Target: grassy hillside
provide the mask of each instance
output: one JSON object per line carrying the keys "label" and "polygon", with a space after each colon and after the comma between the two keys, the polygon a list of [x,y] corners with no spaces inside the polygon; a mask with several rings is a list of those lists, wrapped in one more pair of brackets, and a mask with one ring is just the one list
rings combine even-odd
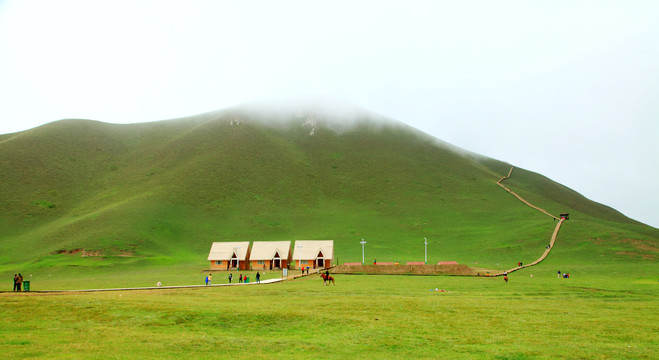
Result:
{"label": "grassy hillside", "polygon": [[[511,165],[460,151],[405,125],[364,115],[348,122],[309,114],[273,119],[235,109],[186,119],[131,125],[115,125],[83,120],[65,120],[0,138],[0,272],[63,271],[90,273],[179,265],[206,266],[206,257],[212,241],[334,239],[338,262],[361,261],[360,239],[367,239],[367,261],[423,261],[423,238],[428,238],[429,262],[452,260],[478,267],[504,268],[519,261],[529,262],[538,257],[552,233],[554,220],[527,207],[496,185],[497,179],[507,173]],[[556,214],[565,211],[573,214],[561,233],[555,261],[566,263],[621,264],[631,262],[656,265],[659,231],[627,218],[537,174],[517,168],[506,184],[532,202]]]}

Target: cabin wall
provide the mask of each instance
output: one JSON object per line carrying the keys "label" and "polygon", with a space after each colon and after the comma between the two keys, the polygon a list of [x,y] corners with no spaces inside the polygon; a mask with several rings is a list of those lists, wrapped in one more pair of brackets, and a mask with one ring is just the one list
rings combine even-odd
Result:
{"label": "cabin wall", "polygon": [[[251,260],[250,263],[251,269],[254,270],[265,270],[269,269],[269,266],[270,260]],[[261,262],[261,264],[258,263]]]}
{"label": "cabin wall", "polygon": [[[304,260],[295,260],[296,267],[297,269],[301,269],[301,267],[305,267],[304,268],[308,267],[311,269],[315,268],[314,267],[314,260],[306,260],[302,259]],[[301,266],[300,264],[301,262]]]}
{"label": "cabin wall", "polygon": [[212,260],[214,261],[210,261],[210,270],[249,270],[250,268],[250,263],[247,261],[240,261],[239,264],[239,269],[229,266],[227,269],[227,265],[230,265],[231,260]]}
{"label": "cabin wall", "polygon": [[[210,262],[210,270],[226,270],[227,268],[227,261],[217,260],[213,260],[211,261]],[[219,265],[218,263],[219,261]]]}
{"label": "cabin wall", "polygon": [[[250,263],[250,269],[253,270],[273,270],[283,268],[287,268],[289,263],[285,258],[280,260],[281,264],[280,268],[275,266],[275,261],[274,259],[272,260],[251,260]],[[272,263],[272,267],[271,269],[271,265]],[[263,263],[258,263],[261,262]]]}
{"label": "cabin wall", "polygon": [[[323,263],[320,267],[316,267],[316,260],[304,260],[304,259],[300,262],[302,262],[302,266],[306,268],[307,266],[311,269],[322,268],[330,268],[332,260],[330,259],[325,259]],[[295,260],[294,264],[296,269],[300,269],[300,267],[299,260]]]}

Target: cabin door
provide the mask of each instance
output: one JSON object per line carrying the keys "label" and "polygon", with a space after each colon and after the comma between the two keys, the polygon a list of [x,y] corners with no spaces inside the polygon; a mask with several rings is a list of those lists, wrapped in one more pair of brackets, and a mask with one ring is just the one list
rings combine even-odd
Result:
{"label": "cabin door", "polygon": [[278,251],[276,251],[273,259],[271,262],[271,269],[270,267],[271,271],[274,265],[274,268],[281,268],[281,259],[280,255]]}
{"label": "cabin door", "polygon": [[315,262],[316,268],[324,268],[324,255],[322,251],[323,250],[319,251]]}

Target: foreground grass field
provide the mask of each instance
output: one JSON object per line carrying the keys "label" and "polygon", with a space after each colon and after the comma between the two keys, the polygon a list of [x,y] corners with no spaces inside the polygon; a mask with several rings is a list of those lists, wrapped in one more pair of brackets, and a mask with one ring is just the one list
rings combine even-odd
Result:
{"label": "foreground grass field", "polygon": [[[324,287],[316,276],[279,284],[175,290],[132,291],[76,294],[0,294],[0,348],[5,359],[36,358],[64,359],[69,358],[208,358],[267,359],[319,357],[325,359],[360,358],[543,359],[653,359],[659,357],[659,291],[657,280],[634,273],[626,278],[586,272],[576,268],[571,279],[558,279],[551,265],[513,274],[508,285],[501,279],[425,276],[373,276],[337,275],[337,286]],[[449,292],[431,291],[438,288]]]}

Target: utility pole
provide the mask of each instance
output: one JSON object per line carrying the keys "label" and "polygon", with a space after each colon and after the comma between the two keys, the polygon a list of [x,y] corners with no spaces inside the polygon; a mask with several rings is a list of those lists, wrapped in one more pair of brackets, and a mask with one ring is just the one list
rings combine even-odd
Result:
{"label": "utility pole", "polygon": [[360,243],[362,246],[362,265],[364,265],[365,259],[365,244],[367,243],[362,237],[362,241]]}
{"label": "utility pole", "polygon": [[296,246],[298,249],[299,254],[298,259],[298,264],[300,269],[302,269],[301,258],[302,257],[301,248],[304,246],[300,245],[296,245]]}

